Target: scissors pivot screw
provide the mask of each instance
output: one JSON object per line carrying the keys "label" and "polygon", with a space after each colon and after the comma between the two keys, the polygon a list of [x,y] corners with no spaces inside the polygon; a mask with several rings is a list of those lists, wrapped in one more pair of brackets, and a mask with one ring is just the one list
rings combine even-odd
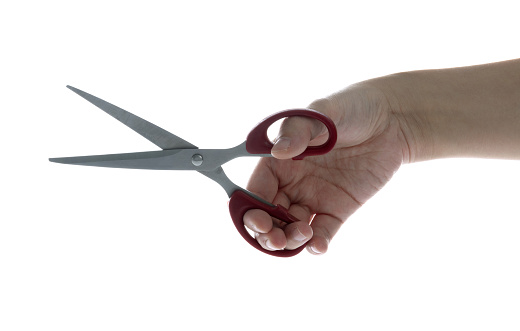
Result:
{"label": "scissors pivot screw", "polygon": [[198,154],[194,154],[192,157],[192,163],[194,166],[198,166],[202,165],[203,161],[203,159],[202,155]]}

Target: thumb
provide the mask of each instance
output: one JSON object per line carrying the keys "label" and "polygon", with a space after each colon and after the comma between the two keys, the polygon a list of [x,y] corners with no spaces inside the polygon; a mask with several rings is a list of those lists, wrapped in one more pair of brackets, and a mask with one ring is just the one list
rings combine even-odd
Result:
{"label": "thumb", "polygon": [[325,142],[328,136],[328,132],[324,124],[315,119],[301,116],[293,116],[287,118],[283,121],[271,152],[274,157],[280,159],[289,159],[297,156],[304,152],[308,146],[312,146],[319,145]]}

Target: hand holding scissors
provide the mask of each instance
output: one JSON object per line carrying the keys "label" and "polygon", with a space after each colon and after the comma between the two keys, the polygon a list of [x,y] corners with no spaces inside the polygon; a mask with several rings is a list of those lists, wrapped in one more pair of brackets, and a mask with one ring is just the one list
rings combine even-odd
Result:
{"label": "hand holding scissors", "polygon": [[221,185],[229,197],[229,208],[231,217],[237,229],[244,239],[254,247],[263,252],[274,256],[285,257],[293,256],[302,251],[305,245],[293,250],[270,251],[263,248],[249,233],[243,224],[243,216],[248,210],[255,209],[263,210],[273,217],[287,223],[295,222],[299,220],[289,213],[287,209],[280,205],[274,205],[233,183],[225,174],[221,166],[234,158],[248,156],[273,157],[270,153],[273,146],[267,136],[267,130],[271,124],[280,119],[292,116],[304,116],[319,120],[325,125],[329,134],[328,139],[323,145],[310,147],[293,159],[300,160],[308,156],[319,155],[327,153],[334,147],[337,137],[336,127],[328,117],[316,111],[309,109],[298,109],[288,110],[273,114],[259,123],[248,135],[246,141],[232,148],[226,149],[201,149],[163,129],[133,114],[103,100],[71,86],[67,87],[138,133],[162,149],[158,151],[57,158],[51,158],[50,161],[59,163],[102,167],[157,170],[195,170]]}

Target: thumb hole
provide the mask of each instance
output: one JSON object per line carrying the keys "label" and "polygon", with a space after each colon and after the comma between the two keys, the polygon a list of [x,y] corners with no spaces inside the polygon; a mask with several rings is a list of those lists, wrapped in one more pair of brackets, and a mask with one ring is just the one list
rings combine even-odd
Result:
{"label": "thumb hole", "polygon": [[299,116],[294,116],[284,119],[280,126],[278,135],[274,141],[274,145],[271,152],[274,157],[281,159],[288,159],[298,156],[306,150],[308,146],[316,146],[325,142],[328,137],[327,130],[324,124],[315,119]]}

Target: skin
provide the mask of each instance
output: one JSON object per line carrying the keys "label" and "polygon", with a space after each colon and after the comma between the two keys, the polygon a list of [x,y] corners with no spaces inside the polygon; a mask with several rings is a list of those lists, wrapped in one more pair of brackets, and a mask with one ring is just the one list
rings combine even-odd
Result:
{"label": "skin", "polygon": [[322,144],[327,138],[326,128],[318,121],[300,117],[292,117],[284,120],[272,151],[274,158],[262,158],[250,178],[248,189],[267,200],[283,206],[302,221],[286,225],[274,220],[262,210],[249,210],[244,217],[244,224],[256,233],[257,240],[265,248],[271,250],[294,249],[308,242],[306,250],[316,255],[325,253],[333,237],[348,218],[387,183],[402,164],[448,157],[474,157],[520,159],[520,59],[470,67],[400,73],[355,84],[326,98],[317,100],[308,107],[328,115],[336,125],[339,138],[334,149],[326,155],[309,157],[297,162],[289,159],[299,154],[308,146]]}

